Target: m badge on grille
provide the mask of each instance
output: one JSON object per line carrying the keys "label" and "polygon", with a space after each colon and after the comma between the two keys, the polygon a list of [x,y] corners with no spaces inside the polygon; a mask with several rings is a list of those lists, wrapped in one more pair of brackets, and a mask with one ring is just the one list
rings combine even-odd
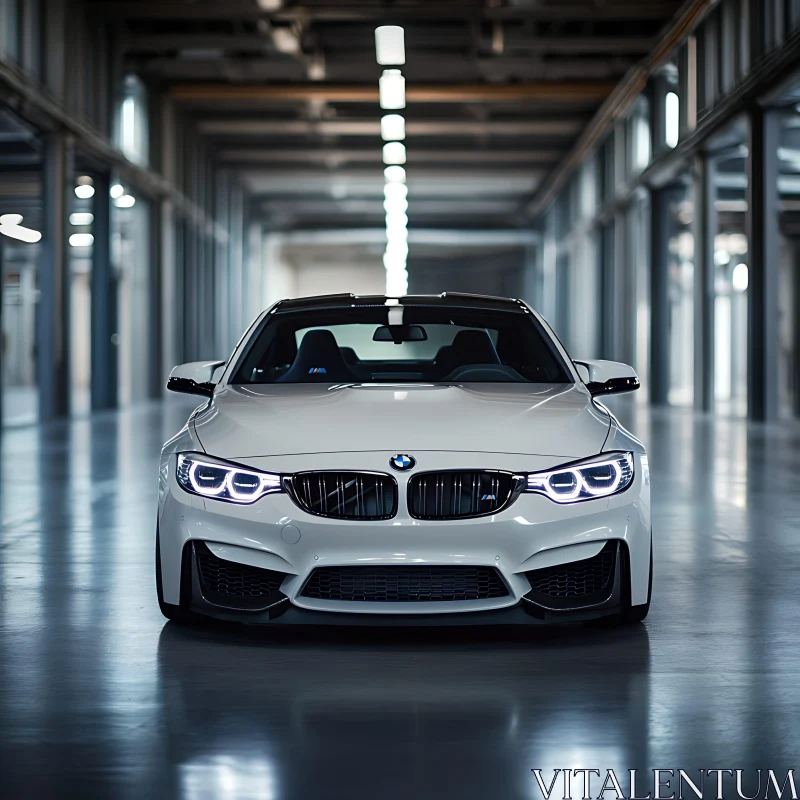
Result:
{"label": "m badge on grille", "polygon": [[394,469],[400,471],[406,471],[414,467],[416,463],[415,459],[411,456],[406,454],[395,454],[390,459],[390,466]]}

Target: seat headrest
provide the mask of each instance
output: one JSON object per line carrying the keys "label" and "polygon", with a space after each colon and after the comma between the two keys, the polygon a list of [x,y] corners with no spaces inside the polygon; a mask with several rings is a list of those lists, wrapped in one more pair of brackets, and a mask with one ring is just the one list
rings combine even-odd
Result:
{"label": "seat headrest", "polygon": [[339,347],[340,353],[345,363],[349,366],[356,365],[359,363],[359,359],[355,351],[352,347],[344,347]]}
{"label": "seat headrest", "polygon": [[452,351],[455,355],[455,359],[458,364],[497,364],[501,363],[491,338],[484,330],[465,330],[459,332],[453,340]]}
{"label": "seat headrest", "polygon": [[307,382],[314,381],[339,383],[353,380],[353,376],[345,364],[333,333],[327,330],[311,330],[304,335],[299,347],[294,361],[288,372],[279,378],[276,382]]}
{"label": "seat headrest", "polygon": [[342,357],[335,338],[329,330],[313,330],[306,333],[301,342],[295,361],[301,368],[308,368],[308,374],[326,374],[331,368],[339,366],[342,362]]}

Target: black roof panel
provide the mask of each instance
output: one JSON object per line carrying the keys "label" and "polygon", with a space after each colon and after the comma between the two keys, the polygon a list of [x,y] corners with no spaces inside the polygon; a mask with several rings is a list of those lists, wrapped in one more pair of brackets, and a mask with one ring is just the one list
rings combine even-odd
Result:
{"label": "black roof panel", "polygon": [[[437,295],[409,295],[398,298],[401,305],[459,307],[467,306],[477,308],[513,311],[526,310],[520,300],[492,296],[457,292],[447,292]],[[274,311],[279,312],[287,311],[373,306],[384,306],[388,298],[384,295],[357,295],[350,293],[342,293],[290,299],[281,301]]]}
{"label": "black roof panel", "polygon": [[460,306],[468,305],[469,307],[502,310],[519,310],[523,307],[519,300],[494,296],[457,292],[446,292],[439,295],[409,295],[400,299],[402,304],[407,305]]}

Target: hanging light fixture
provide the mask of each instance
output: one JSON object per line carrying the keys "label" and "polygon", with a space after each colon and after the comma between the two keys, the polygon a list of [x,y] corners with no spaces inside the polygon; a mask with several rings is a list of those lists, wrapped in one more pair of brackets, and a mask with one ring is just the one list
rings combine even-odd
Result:
{"label": "hanging light fixture", "polygon": [[383,160],[386,165],[401,165],[406,163],[406,149],[404,144],[400,142],[388,142],[383,147]]}
{"label": "hanging light fixture", "polygon": [[[406,172],[402,165],[406,163],[406,149],[403,141],[406,137],[405,117],[399,114],[384,114],[381,119],[381,136],[385,143],[382,150],[383,160],[385,164],[384,207],[386,214],[386,248],[382,259],[386,272],[386,296],[402,296],[408,292],[407,258],[408,254],[408,190],[406,184]],[[380,26],[375,30],[376,56],[377,63],[384,66],[405,64],[404,30],[400,26]],[[379,98],[381,108],[389,110],[405,108],[405,79],[399,69],[385,69],[379,80]]]}
{"label": "hanging light fixture", "polygon": [[405,65],[404,30],[401,26],[388,25],[378,27],[375,31],[376,58],[378,65]]}
{"label": "hanging light fixture", "polygon": [[384,141],[399,141],[404,140],[406,135],[405,130],[405,120],[403,116],[399,114],[387,114],[382,117],[381,122],[381,136]]}
{"label": "hanging light fixture", "polygon": [[384,169],[384,174],[386,182],[393,182],[406,183],[406,171],[402,166],[396,165],[388,166]]}
{"label": "hanging light fixture", "polygon": [[33,229],[22,226],[23,216],[18,214],[6,214],[0,216],[0,233],[10,238],[30,244],[36,243],[41,240],[42,236],[40,232]]}
{"label": "hanging light fixture", "polygon": [[93,245],[94,239],[93,235],[89,233],[74,233],[69,238],[69,244],[73,247],[89,247]]}
{"label": "hanging light fixture", "polygon": [[379,80],[379,96],[381,109],[400,109],[405,108],[406,103],[405,96],[405,79],[399,69],[385,70]]}

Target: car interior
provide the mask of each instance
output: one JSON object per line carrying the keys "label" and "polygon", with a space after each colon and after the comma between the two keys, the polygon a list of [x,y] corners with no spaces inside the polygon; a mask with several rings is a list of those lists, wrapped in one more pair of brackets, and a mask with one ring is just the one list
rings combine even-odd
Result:
{"label": "car interior", "polygon": [[[451,340],[435,349],[436,339],[441,336],[441,326],[427,326],[435,338],[430,342],[424,325],[369,327],[369,334],[362,334],[363,342],[357,345],[364,355],[360,356],[355,347],[343,343],[336,337],[346,338],[346,330],[313,328],[301,333],[295,326],[279,326],[266,346],[253,348],[238,371],[234,383],[336,383],[403,382],[437,383],[453,381],[474,382],[570,382],[565,372],[541,336],[520,337],[516,329],[461,328],[454,326],[445,329]],[[388,348],[391,357],[373,357],[377,353],[386,353]],[[395,351],[393,345],[403,345],[405,349]]]}
{"label": "car interior", "polygon": [[432,360],[410,360],[394,359],[390,361],[360,360],[353,347],[339,347],[333,333],[328,330],[314,330],[306,333],[288,370],[274,379],[279,383],[315,382],[349,382],[406,380],[427,381],[470,380],[527,381],[512,367],[503,365],[489,335],[483,330],[462,330],[457,333],[452,344],[441,346]]}

